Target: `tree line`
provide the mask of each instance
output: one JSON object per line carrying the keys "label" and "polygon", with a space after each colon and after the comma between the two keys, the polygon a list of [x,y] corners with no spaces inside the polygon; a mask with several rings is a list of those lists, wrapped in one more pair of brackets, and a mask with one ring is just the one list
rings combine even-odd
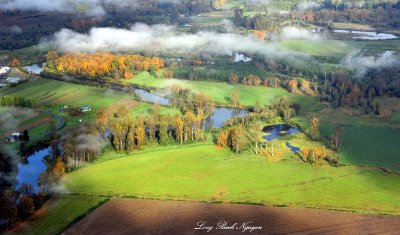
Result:
{"label": "tree line", "polygon": [[21,96],[4,96],[0,97],[0,105],[3,106],[9,106],[24,107],[31,108],[34,106],[35,102],[34,100],[25,98]]}
{"label": "tree line", "polygon": [[164,67],[164,63],[163,59],[156,57],[147,57],[140,55],[117,54],[107,53],[81,54],[67,53],[60,56],[54,51],[50,51],[47,56],[47,67],[55,71],[75,75],[81,75],[91,77],[101,77],[110,76],[116,79],[123,78],[128,80],[133,79],[135,71],[157,71]]}

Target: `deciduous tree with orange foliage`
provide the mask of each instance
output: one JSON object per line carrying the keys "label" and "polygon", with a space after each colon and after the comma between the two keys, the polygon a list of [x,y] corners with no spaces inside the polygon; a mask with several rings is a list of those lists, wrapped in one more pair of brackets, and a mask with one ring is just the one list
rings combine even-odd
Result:
{"label": "deciduous tree with orange foliage", "polygon": [[227,147],[228,143],[228,133],[227,131],[223,131],[218,135],[217,140],[217,145],[221,147]]}
{"label": "deciduous tree with orange foliage", "polygon": [[266,33],[264,31],[256,30],[254,31],[253,32],[254,36],[258,38],[259,40],[264,41],[266,37]]}

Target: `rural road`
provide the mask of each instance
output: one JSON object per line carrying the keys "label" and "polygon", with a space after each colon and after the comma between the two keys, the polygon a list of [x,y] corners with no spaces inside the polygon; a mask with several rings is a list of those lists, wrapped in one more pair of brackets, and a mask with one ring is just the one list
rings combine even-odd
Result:
{"label": "rural road", "polygon": [[[288,208],[267,206],[236,204],[209,204],[197,202],[167,201],[127,199],[112,199],[70,227],[64,234],[70,235],[83,234],[94,234],[98,235],[107,234],[383,234],[397,234],[400,227],[400,216],[376,216],[334,211],[298,208]],[[219,221],[227,221],[227,225],[216,229]],[[205,227],[200,225],[206,221]],[[243,232],[244,227],[250,228]],[[248,226],[241,226],[246,222]],[[255,227],[251,233],[251,227]],[[195,229],[196,227],[205,229]],[[232,227],[235,222],[236,226]]]}
{"label": "rural road", "polygon": [[[48,114],[52,116],[53,116],[54,119],[57,119],[58,123],[58,124],[55,129],[55,131],[57,131],[63,128],[66,124],[64,119],[60,116],[49,111],[41,110],[36,110],[36,111]],[[34,141],[36,140],[51,134],[51,131],[48,131],[46,132],[34,137],[30,139]]]}

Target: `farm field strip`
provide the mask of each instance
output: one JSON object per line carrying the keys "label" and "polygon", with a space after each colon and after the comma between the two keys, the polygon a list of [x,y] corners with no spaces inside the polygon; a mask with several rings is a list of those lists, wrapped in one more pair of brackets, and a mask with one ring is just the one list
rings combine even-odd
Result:
{"label": "farm field strip", "polygon": [[[215,226],[212,231],[203,233],[212,234],[222,234],[214,228],[219,221],[228,221],[232,224],[238,222],[238,227],[246,221],[251,221],[250,226],[262,226],[262,229],[253,230],[251,234],[283,233],[288,234],[302,233],[323,234],[357,234],[361,229],[375,234],[388,233],[396,233],[400,223],[400,217],[396,217],[363,215],[344,212],[314,210],[316,209],[287,208],[255,205],[213,204],[194,202],[163,201],[128,199],[111,199],[110,201],[95,210],[90,214],[66,230],[65,234],[75,234],[79,233],[90,234],[116,234],[124,232],[132,234],[139,234],[145,231],[149,231],[153,234],[191,234],[198,221],[207,221],[207,226]],[[229,234],[242,234],[250,231],[236,230],[229,230]],[[120,218],[116,222],[115,217]],[[313,220],[309,218],[319,218]]]}

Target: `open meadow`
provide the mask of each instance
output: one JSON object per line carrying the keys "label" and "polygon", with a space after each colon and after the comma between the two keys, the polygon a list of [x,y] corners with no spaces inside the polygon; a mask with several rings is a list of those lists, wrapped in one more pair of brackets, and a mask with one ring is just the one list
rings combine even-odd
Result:
{"label": "open meadow", "polygon": [[129,154],[117,154],[113,152],[107,152],[101,157],[107,160],[92,163],[87,166],[66,175],[61,183],[70,193],[86,195],[105,195],[109,196],[206,201],[216,201],[248,203],[261,203],[271,205],[293,206],[345,210],[372,213],[400,214],[400,203],[398,199],[400,195],[400,181],[398,177],[373,170],[354,167],[343,167],[335,168],[328,166],[314,166],[304,163],[296,157],[288,155],[283,161],[269,162],[263,157],[250,154],[244,154],[236,155],[227,150],[208,144],[196,144],[194,145],[173,146]]}
{"label": "open meadow", "polygon": [[291,102],[301,104],[302,110],[308,110],[319,109],[321,106],[314,97],[301,94],[292,94],[281,88],[271,88],[260,86],[251,86],[239,84],[234,85],[222,82],[202,81],[194,81],[175,79],[159,79],[152,77],[148,72],[144,72],[137,75],[133,80],[129,81],[131,84],[135,84],[153,89],[168,88],[174,85],[179,85],[184,88],[188,88],[194,92],[202,92],[210,96],[214,102],[225,105],[230,105],[229,101],[232,91],[238,91],[240,95],[240,101],[242,105],[249,106],[253,106],[257,101],[262,105],[271,105],[279,101],[280,98],[287,97]]}
{"label": "open meadow", "polygon": [[[334,131],[335,127],[339,126],[342,130],[342,137],[340,149],[340,162],[341,164],[383,167],[391,171],[400,172],[400,167],[399,163],[400,157],[400,147],[397,143],[400,138],[400,121],[396,119],[397,111],[393,112],[393,114],[387,113],[388,117],[365,116],[349,109],[334,109],[328,108],[321,111],[313,113],[309,113],[303,116],[299,116],[294,119],[298,123],[309,130],[310,126],[310,121],[313,116],[317,117],[320,121],[319,129],[323,142],[330,146],[330,138]],[[391,108],[396,106],[391,102]]]}

